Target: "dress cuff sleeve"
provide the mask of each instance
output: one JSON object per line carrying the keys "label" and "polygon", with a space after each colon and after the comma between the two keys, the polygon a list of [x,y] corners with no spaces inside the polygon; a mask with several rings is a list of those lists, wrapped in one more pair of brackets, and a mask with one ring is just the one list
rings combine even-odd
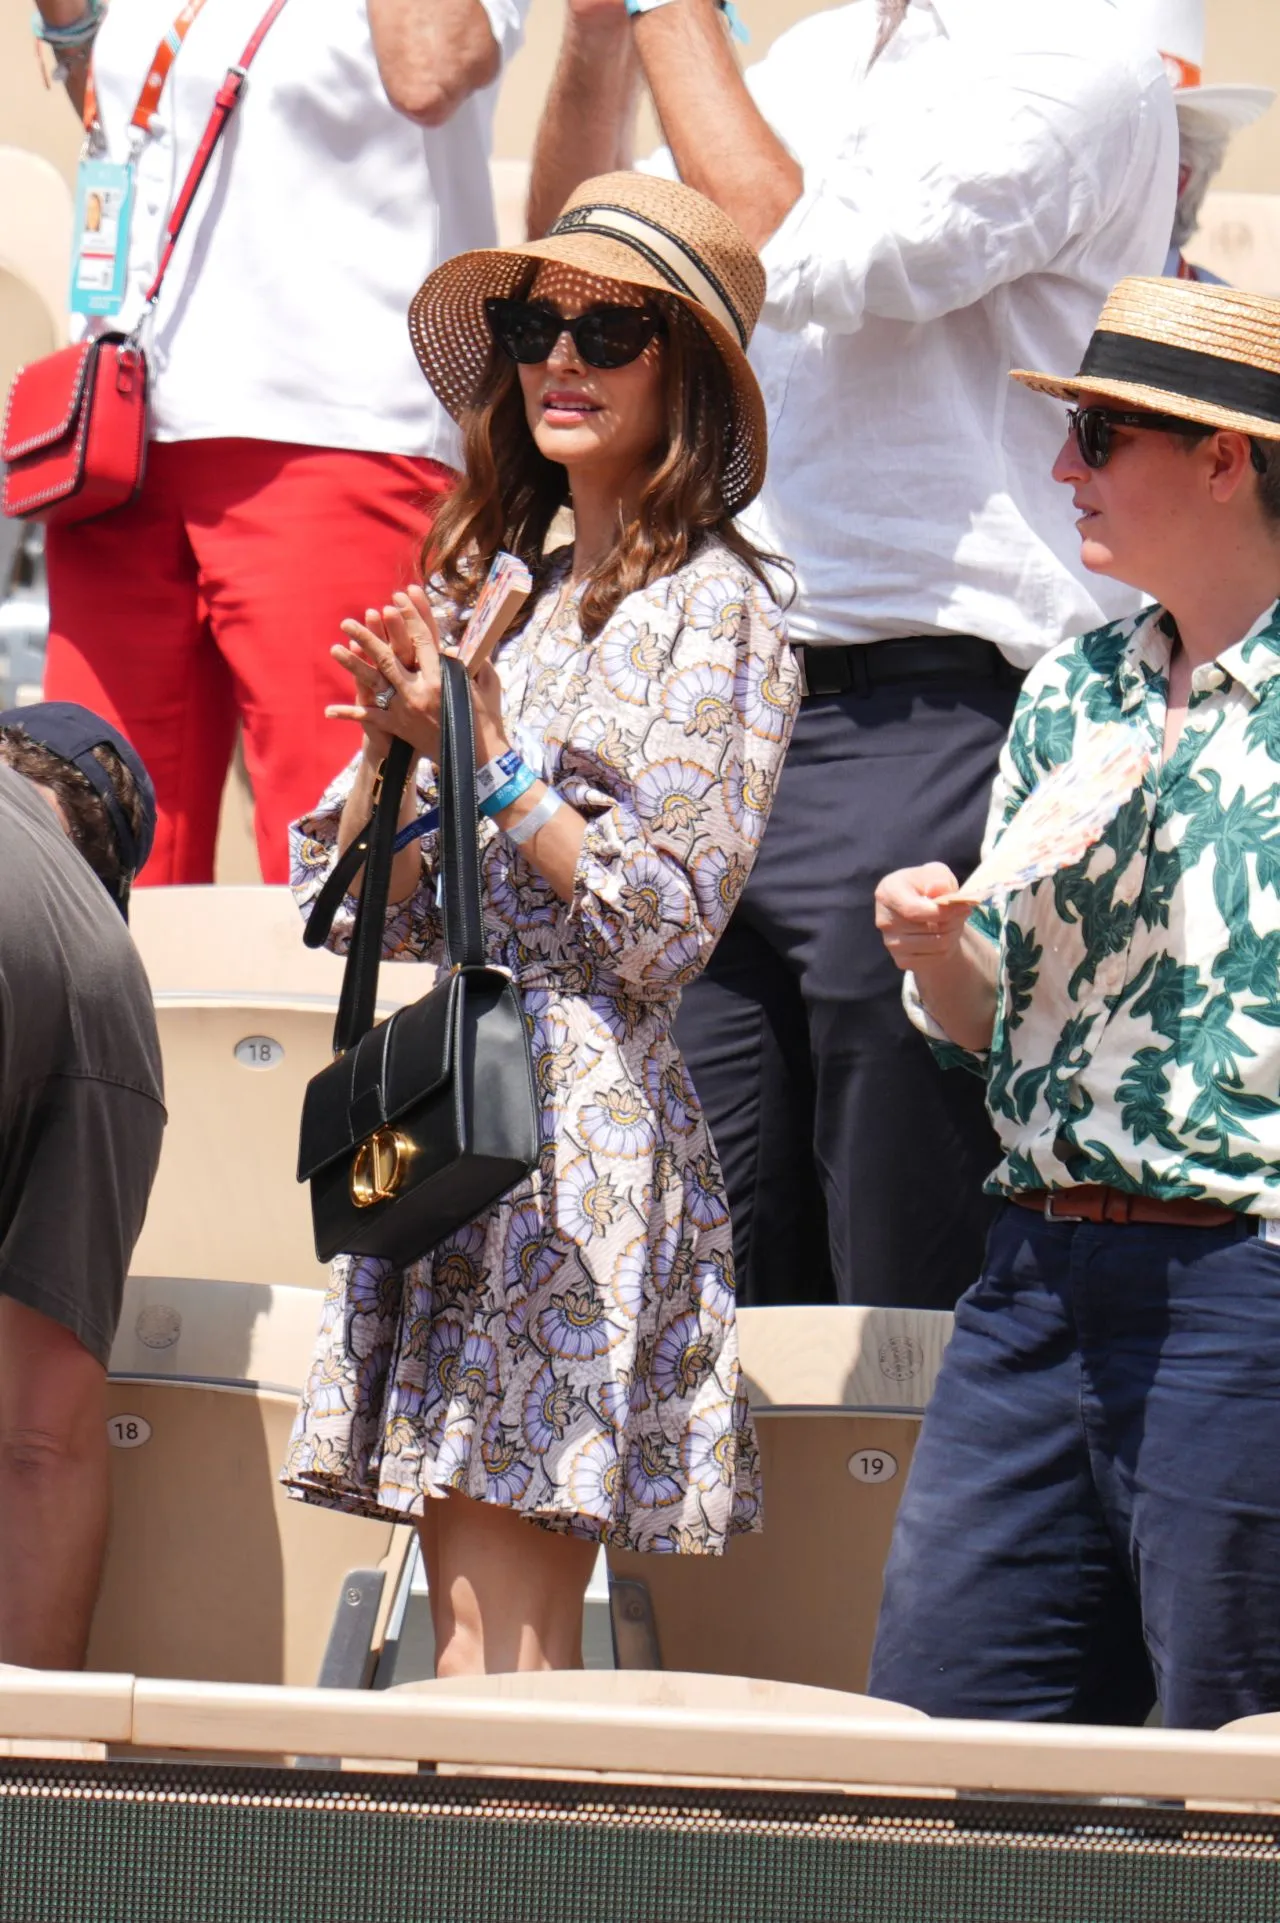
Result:
{"label": "dress cuff sleeve", "polygon": [[990,1051],[968,1049],[953,1041],[923,1002],[913,972],[904,975],[902,995],[905,1011],[913,1026],[925,1037],[942,1067],[963,1067],[985,1079]]}
{"label": "dress cuff sleeve", "polygon": [[857,331],[863,323],[866,302],[863,227],[851,209],[843,207],[835,220],[831,195],[820,186],[806,186],[783,220],[761,249],[761,259],[766,271],[766,293],[760,320],[781,332],[797,332],[815,320],[841,333]]}

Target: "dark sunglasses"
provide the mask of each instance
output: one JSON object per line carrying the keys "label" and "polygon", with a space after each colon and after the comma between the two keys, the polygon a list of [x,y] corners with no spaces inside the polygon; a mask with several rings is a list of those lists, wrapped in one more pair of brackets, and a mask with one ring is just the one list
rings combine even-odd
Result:
{"label": "dark sunglasses", "polygon": [[561,335],[568,332],[583,363],[597,369],[614,369],[635,361],[664,326],[658,312],[646,306],[597,304],[576,317],[566,317],[547,302],[489,297],[484,302],[487,323],[499,349],[515,362],[528,365],[546,362]]}
{"label": "dark sunglasses", "polygon": [[[1096,470],[1106,466],[1114,450],[1114,429],[1119,428],[1142,429],[1175,433],[1194,438],[1202,438],[1214,430],[1209,426],[1164,413],[1120,411],[1095,405],[1080,409],[1068,409],[1068,428],[1073,432],[1081,459],[1091,469]],[[1266,472],[1266,458],[1258,443],[1250,441],[1252,465],[1259,474]]]}

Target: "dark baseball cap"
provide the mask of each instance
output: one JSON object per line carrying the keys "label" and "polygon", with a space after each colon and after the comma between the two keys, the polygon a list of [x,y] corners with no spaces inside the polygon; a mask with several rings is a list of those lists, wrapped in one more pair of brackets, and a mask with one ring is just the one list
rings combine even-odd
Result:
{"label": "dark baseball cap", "polygon": [[[154,788],[146,767],[124,734],[87,708],[68,702],[46,702],[0,711],[0,727],[20,727],[28,739],[76,766],[100,796],[111,823],[122,872],[119,887],[109,890],[127,920],[129,892],[134,878],[144,866],[154,843],[157,812]],[[106,769],[92,751],[100,745],[112,750],[132,775],[139,797],[141,819],[136,837]]]}

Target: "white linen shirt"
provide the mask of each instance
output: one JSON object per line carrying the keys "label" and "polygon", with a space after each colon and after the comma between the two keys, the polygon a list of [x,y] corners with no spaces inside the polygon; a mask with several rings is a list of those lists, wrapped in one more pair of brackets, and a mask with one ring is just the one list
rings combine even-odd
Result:
{"label": "white linen shirt", "polygon": [[1016,665],[1026,666],[1048,647],[1137,605],[1137,596],[1084,576],[1068,492],[1049,477],[1065,429],[1063,406],[1008,381],[1013,366],[1074,373],[1106,295],[1122,276],[1162,271],[1173,214],[1178,156],[1175,106],[1158,54],[1129,34],[1109,0],[912,0],[900,28],[874,65],[875,0],[859,0],[800,21],[745,76],[754,101],[805,171],[802,195],[763,249],[768,295],[749,353],[767,403],[770,444],[766,489],[740,519],[752,539],[794,561],[800,592],[787,617],[792,641],[845,643],[927,632],[973,633],[997,642]]}
{"label": "white linen shirt", "polygon": [[[380,82],[364,0],[289,0],[254,60],[238,107],[188,216],[147,335],[155,437],[163,441],[236,437],[457,459],[456,431],[418,367],[407,333],[407,304],[426,273],[459,250],[496,243],[488,162],[496,84],[472,96],[438,129],[424,129],[393,109]],[[133,325],[158,262],[162,231],[209,116],[217,88],[266,10],[267,0],[207,0],[176,57],[160,103],[156,127],[139,152],[125,304],[116,320],[78,321],[78,332]],[[130,117],[157,45],[173,24],[179,0],[113,0],[95,45],[94,73],[109,158],[128,158]],[[528,0],[482,0],[504,58],[517,49]]]}

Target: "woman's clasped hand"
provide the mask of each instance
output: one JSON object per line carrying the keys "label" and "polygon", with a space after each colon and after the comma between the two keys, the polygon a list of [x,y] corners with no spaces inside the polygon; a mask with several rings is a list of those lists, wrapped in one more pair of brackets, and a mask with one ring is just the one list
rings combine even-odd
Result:
{"label": "woman's clasped hand", "polygon": [[[364,730],[368,750],[380,762],[393,738],[400,737],[434,763],[439,760],[441,683],[439,656],[445,649],[428,599],[420,585],[395,594],[383,610],[368,609],[362,622],[351,617],[340,624],[348,643],[335,645],[330,652],[353,677],[355,700],[326,706],[328,718],[357,721]],[[507,751],[500,679],[488,662],[472,670],[472,706],[478,755],[485,761]]]}

